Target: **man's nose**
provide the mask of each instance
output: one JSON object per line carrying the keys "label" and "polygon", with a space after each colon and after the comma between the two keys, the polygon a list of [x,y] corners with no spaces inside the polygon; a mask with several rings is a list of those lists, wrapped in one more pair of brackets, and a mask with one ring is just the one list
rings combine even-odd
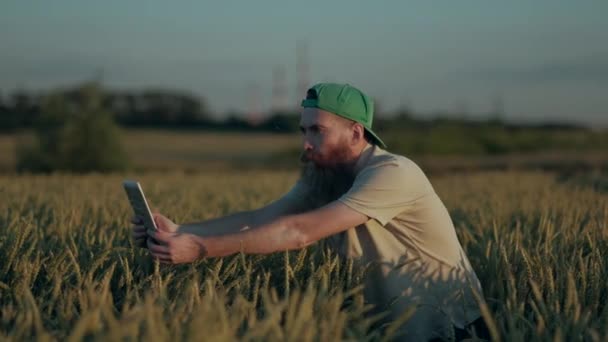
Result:
{"label": "man's nose", "polygon": [[313,145],[306,139],[304,139],[303,146],[304,151],[312,151],[313,149]]}

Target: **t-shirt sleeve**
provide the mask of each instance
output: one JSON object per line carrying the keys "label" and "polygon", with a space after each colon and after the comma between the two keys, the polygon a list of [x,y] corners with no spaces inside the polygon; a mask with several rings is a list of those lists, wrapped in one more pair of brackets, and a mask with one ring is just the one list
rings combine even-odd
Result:
{"label": "t-shirt sleeve", "polygon": [[338,200],[353,209],[371,218],[375,219],[384,226],[397,215],[411,208],[414,202],[428,191],[423,184],[419,184],[416,176],[416,172],[406,165],[395,163],[390,163],[363,169],[357,176],[350,190],[339,198]]}

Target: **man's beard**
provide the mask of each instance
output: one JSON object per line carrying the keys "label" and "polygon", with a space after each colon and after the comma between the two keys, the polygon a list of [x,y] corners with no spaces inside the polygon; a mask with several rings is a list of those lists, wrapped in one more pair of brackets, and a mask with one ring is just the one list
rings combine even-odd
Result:
{"label": "man's beard", "polygon": [[303,153],[300,159],[302,163],[301,172],[301,180],[306,184],[310,191],[311,198],[315,203],[315,207],[320,207],[331,202],[336,200],[345,193],[352,187],[355,177],[352,166],[347,165],[345,161],[348,154],[348,150],[341,148],[336,148],[328,154],[329,158],[327,158],[330,162],[323,165],[309,158]]}

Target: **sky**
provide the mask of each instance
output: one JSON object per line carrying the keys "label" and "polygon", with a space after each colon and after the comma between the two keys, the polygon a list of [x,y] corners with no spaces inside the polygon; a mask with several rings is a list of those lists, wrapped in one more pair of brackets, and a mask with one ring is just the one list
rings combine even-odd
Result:
{"label": "sky", "polygon": [[305,44],[310,84],[325,81],[350,83],[376,99],[379,112],[389,112],[405,107],[421,116],[432,116],[440,112],[476,117],[485,117],[500,108],[506,120],[532,122],[563,121],[608,128],[608,1],[519,0],[505,1],[329,1],[230,1],[50,1],[40,2],[7,0],[0,5],[0,93],[6,96],[16,89],[45,90],[71,85],[99,76],[106,87],[135,90],[157,88],[181,90],[200,96],[217,117],[231,111],[265,110],[272,106],[273,69],[280,67],[286,69],[286,88],[289,104],[297,106],[303,94],[297,93],[296,50],[297,44]]}

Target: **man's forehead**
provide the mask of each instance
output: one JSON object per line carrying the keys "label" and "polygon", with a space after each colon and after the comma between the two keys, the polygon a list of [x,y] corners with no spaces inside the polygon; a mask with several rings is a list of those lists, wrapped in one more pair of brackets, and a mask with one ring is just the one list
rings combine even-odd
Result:
{"label": "man's forehead", "polygon": [[330,112],[321,109],[315,108],[304,108],[301,113],[300,123],[302,126],[321,125],[328,125],[335,122],[337,116]]}

